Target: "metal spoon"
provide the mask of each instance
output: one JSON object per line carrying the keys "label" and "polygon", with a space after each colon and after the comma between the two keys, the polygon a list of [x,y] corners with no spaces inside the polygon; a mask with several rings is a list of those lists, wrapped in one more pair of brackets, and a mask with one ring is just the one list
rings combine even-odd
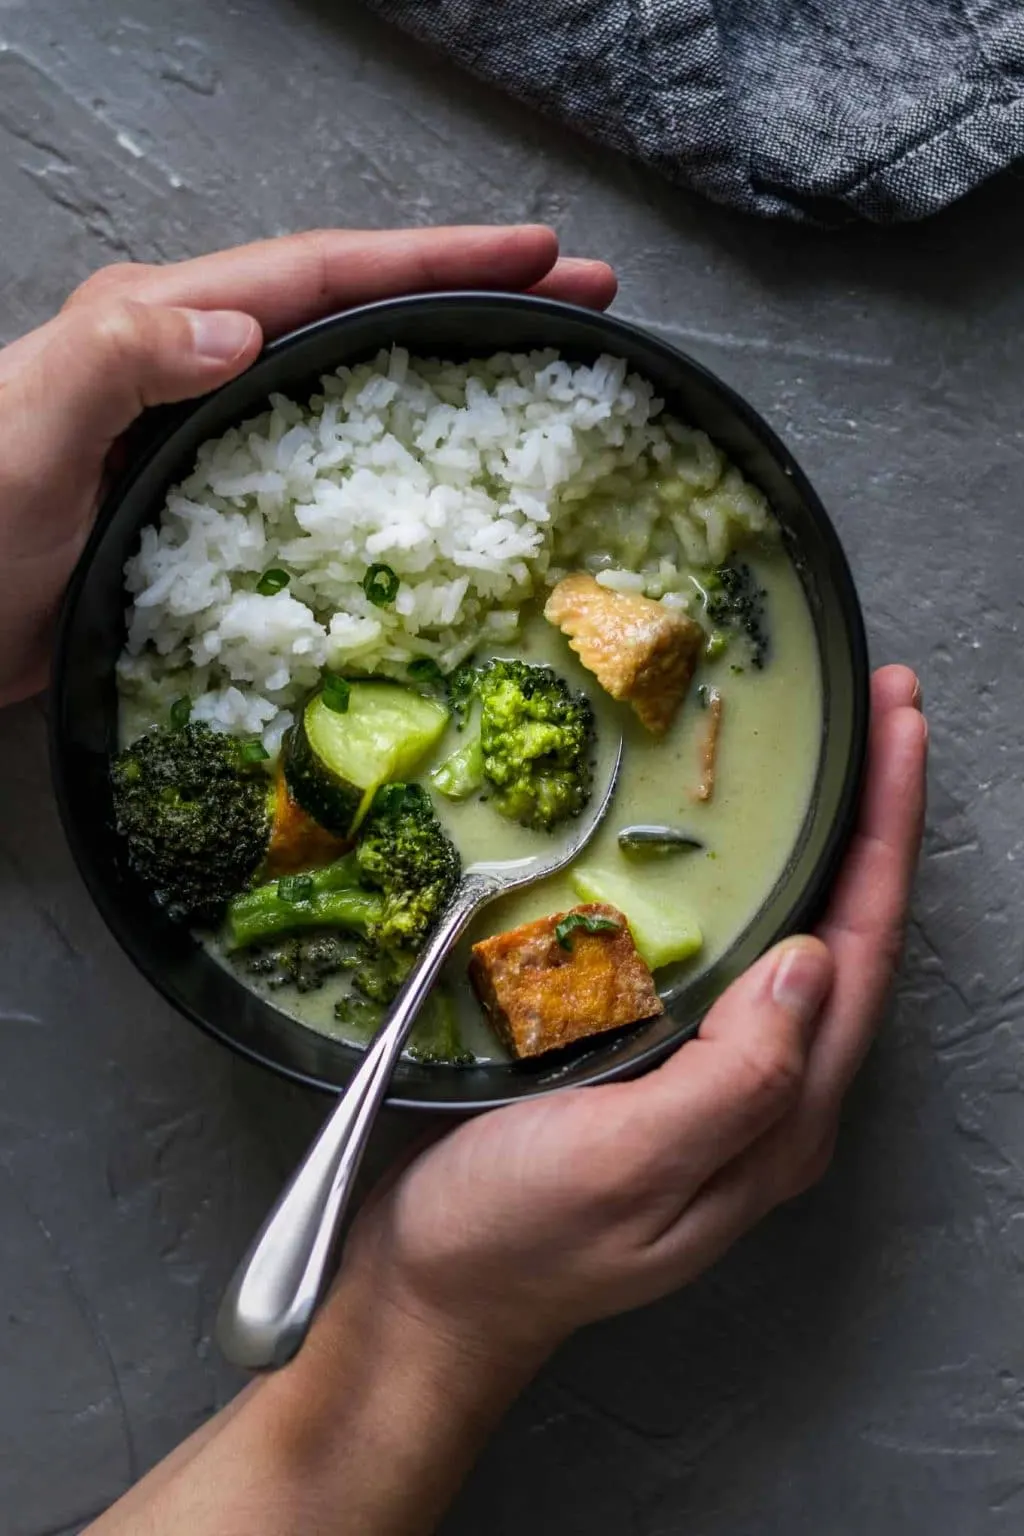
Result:
{"label": "metal spoon", "polygon": [[556,843],[551,852],[518,860],[475,864],[465,869],[459,888],[419,957],[344,1094],[264,1224],[230,1284],[217,1319],[217,1337],[223,1353],[233,1364],[250,1369],[278,1368],[300,1349],[329,1278],[336,1241],[377,1112],[386,1096],[391,1074],[419,1011],[453,945],[479,909],[507,892],[526,886],[567,866],[590,840],[609,808],[618,777],[623,748],[619,739],[603,790],[565,843]]}
{"label": "metal spoon", "polygon": [[701,840],[679,829],[660,825],[638,824],[623,828],[618,834],[618,843],[623,852],[640,857],[659,857],[689,850],[700,850],[705,846]]}

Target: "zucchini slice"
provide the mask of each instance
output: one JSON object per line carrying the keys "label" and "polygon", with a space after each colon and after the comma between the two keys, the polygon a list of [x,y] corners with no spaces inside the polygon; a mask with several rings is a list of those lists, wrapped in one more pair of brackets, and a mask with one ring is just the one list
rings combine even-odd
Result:
{"label": "zucchini slice", "polygon": [[572,869],[569,876],[573,889],[584,901],[604,903],[615,907],[625,915],[638,952],[651,970],[688,959],[703,947],[702,931],[693,915],[675,902],[666,902],[650,891],[641,875],[632,870],[583,865]]}
{"label": "zucchini slice", "polygon": [[340,838],[350,835],[360,823],[377,789],[385,782],[406,779],[442,736],[448,721],[448,711],[441,703],[396,684],[384,682],[354,682],[350,684],[347,707],[343,713],[329,706],[320,690],[309,699],[285,743],[283,760],[286,783],[297,804],[323,827]]}

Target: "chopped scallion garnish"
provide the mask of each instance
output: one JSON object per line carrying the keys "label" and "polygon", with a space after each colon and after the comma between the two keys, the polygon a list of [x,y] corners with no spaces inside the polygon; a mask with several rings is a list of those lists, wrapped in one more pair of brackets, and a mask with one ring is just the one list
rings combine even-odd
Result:
{"label": "chopped scallion garnish", "polygon": [[617,920],[580,912],[570,912],[560,919],[555,928],[555,938],[562,949],[572,950],[571,936],[577,929],[592,934],[610,931],[620,931],[622,926]]}
{"label": "chopped scallion garnish", "polygon": [[324,704],[332,711],[338,713],[348,713],[351,691],[350,685],[347,680],[334,673],[328,672],[324,674],[321,691]]}
{"label": "chopped scallion garnish", "polygon": [[376,563],[369,567],[363,579],[362,586],[367,597],[375,606],[384,607],[394,602],[400,586],[400,578],[388,564]]}
{"label": "chopped scallion garnish", "polygon": [[408,670],[410,677],[419,682],[440,684],[444,681],[444,676],[439,665],[432,657],[418,657],[409,663]]}
{"label": "chopped scallion garnish", "polygon": [[313,889],[313,879],[309,874],[285,875],[279,878],[277,885],[277,893],[280,900],[288,904],[296,904],[309,899]]}
{"label": "chopped scallion garnish", "polygon": [[290,581],[290,576],[288,572],[279,568],[270,568],[262,575],[257,583],[256,590],[259,595],[270,596],[274,595],[288,586]]}

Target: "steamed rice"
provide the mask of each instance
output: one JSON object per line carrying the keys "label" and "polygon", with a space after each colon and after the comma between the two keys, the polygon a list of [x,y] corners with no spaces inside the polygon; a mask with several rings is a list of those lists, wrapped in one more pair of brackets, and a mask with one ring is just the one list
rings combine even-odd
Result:
{"label": "steamed rice", "polygon": [[[122,695],[137,729],[164,717],[171,701],[187,694],[195,717],[234,734],[260,737],[273,755],[299,701],[327,667],[346,673],[406,677],[411,660],[429,656],[446,672],[480,645],[500,646],[515,637],[523,603],[571,569],[590,569],[601,583],[685,608],[694,590],[686,571],[720,563],[742,541],[773,526],[766,501],[701,433],[668,417],[646,382],[606,355],[591,366],[570,364],[549,351],[457,365],[413,359],[398,347],[369,363],[328,374],[307,406],[275,394],[267,412],[201,447],[193,474],[170,492],[158,525],[144,529],[139,549],[124,570],[132,605],[119,675]],[[361,586],[369,565],[386,563],[401,580],[393,605],[376,608]],[[276,567],[290,574],[287,588],[265,597],[254,590],[262,573]]]}

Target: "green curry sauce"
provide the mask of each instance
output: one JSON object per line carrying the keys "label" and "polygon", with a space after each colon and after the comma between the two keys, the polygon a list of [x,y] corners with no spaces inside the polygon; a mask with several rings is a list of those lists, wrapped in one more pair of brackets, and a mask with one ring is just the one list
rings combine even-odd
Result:
{"label": "green curry sauce", "polygon": [[[655,900],[692,912],[703,933],[703,948],[687,965],[657,973],[663,990],[699,973],[723,953],[749,922],[776,883],[798,838],[809,804],[821,746],[822,693],[818,653],[811,616],[795,569],[783,551],[743,553],[767,594],[770,652],[763,670],[736,666],[746,658],[739,646],[702,665],[686,702],[664,740],[651,738],[627,707],[614,704],[576,660],[564,636],[534,611],[525,617],[516,654],[531,662],[548,663],[591,698],[597,715],[598,751],[596,782],[601,781],[601,753],[621,729],[626,745],[618,790],[610,814],[579,862],[609,866],[624,860],[616,833],[631,822],[660,823],[689,830],[704,848],[628,868],[644,880]],[[564,911],[580,901],[566,872],[488,907],[455,952],[444,979],[457,1003],[465,1045],[481,1060],[502,1060],[504,1055],[482,1015],[465,976],[471,943],[542,915]],[[550,845],[551,834],[528,832],[504,819],[482,798],[456,804],[434,795],[437,808],[467,865],[477,859],[515,858]],[[271,994],[274,1005],[313,1030],[357,1043],[334,1018],[334,1005],[346,983],[329,980],[321,990],[302,994],[281,989]],[[717,687],[723,698],[723,714],[713,798],[703,803],[696,800],[707,715],[698,696],[700,684]],[[453,725],[439,744],[434,762],[442,761],[462,740]]]}

